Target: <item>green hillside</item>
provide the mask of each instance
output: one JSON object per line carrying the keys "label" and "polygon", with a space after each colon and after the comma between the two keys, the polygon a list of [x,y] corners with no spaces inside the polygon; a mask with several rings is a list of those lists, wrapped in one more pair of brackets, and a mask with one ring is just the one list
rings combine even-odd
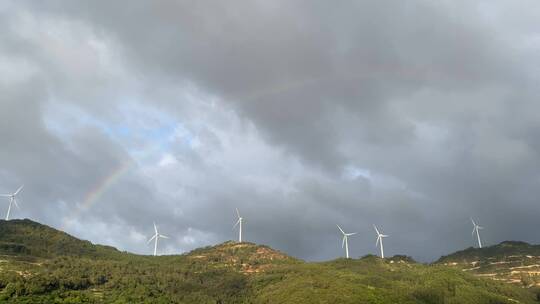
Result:
{"label": "green hillside", "polygon": [[215,246],[197,249],[189,253],[181,255],[152,257],[123,253],[109,247],[98,246],[74,238],[64,233],[28,220],[20,221],[0,221],[0,303],[226,303],[371,303],[375,304],[394,303],[491,303],[538,303],[532,292],[512,285],[476,277],[464,271],[443,265],[420,265],[404,255],[383,260],[374,256],[368,256],[358,259],[339,259],[327,262],[309,263],[286,255],[269,247],[248,243],[227,242]]}
{"label": "green hillside", "polygon": [[437,264],[449,266],[473,274],[478,277],[482,277],[513,284],[532,289],[540,289],[540,245],[532,245],[524,242],[506,241],[496,245],[479,249],[473,247],[440,258]]}
{"label": "green hillside", "polygon": [[98,245],[94,245],[90,242],[77,239],[65,233],[44,225],[26,219],[24,220],[12,220],[8,221],[0,220],[0,254],[14,254],[24,256],[39,257],[74,256],[99,257],[106,258],[118,257],[120,253],[117,249],[109,246]]}

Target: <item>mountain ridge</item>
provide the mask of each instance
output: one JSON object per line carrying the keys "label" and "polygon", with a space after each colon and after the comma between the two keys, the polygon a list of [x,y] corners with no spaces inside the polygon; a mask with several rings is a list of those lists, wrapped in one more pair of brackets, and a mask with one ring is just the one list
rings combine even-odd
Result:
{"label": "mountain ridge", "polygon": [[521,241],[504,241],[498,244],[482,248],[475,248],[471,247],[440,258],[435,264],[439,264],[456,268],[479,277],[482,277],[530,288],[535,288],[540,289],[540,245],[534,245]]}
{"label": "mountain ridge", "polygon": [[[500,303],[537,303],[535,294],[526,289],[496,281],[477,277],[459,268],[440,264],[427,265],[415,262],[412,258],[398,255],[384,260],[371,254],[357,259],[340,258],[323,262],[307,262],[266,246],[245,242],[228,241],[217,245],[198,248],[180,255],[152,256],[130,254],[111,247],[96,245],[80,240],[53,228],[28,220],[15,220],[0,222],[0,302],[19,303],[241,303],[369,303],[377,304],[396,303],[483,303],[487,304]],[[16,251],[6,251],[6,242],[11,250],[16,246],[27,249]],[[53,244],[60,239],[61,245]],[[5,232],[13,233],[10,237]]]}
{"label": "mountain ridge", "polygon": [[[114,247],[92,243],[86,240],[81,240],[62,231],[46,225],[27,219],[16,219],[8,221],[0,220],[0,252],[32,256],[46,258],[60,255],[73,256],[91,256],[96,258],[101,257],[111,257],[120,253],[120,251]],[[24,237],[25,242],[19,242]]]}

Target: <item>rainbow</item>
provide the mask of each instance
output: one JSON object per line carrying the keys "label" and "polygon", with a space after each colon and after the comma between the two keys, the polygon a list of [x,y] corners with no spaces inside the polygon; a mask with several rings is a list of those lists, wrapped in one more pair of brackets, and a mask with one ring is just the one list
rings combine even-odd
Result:
{"label": "rainbow", "polygon": [[133,167],[135,163],[133,160],[128,160],[120,163],[113,171],[98,182],[90,191],[86,193],[82,202],[69,216],[64,219],[63,224],[63,228],[64,228],[79,217],[81,213],[87,210],[99,200],[108,189],[109,189],[123,176]]}
{"label": "rainbow", "polygon": [[86,210],[92,205],[114,184],[126,173],[127,173],[134,163],[132,160],[130,160],[119,164],[111,173],[100,181],[93,189],[86,194],[80,209]]}
{"label": "rainbow", "polygon": [[[64,219],[64,228],[71,222],[78,218],[82,212],[87,210],[99,200],[108,189],[109,189],[137,163],[130,159],[119,164],[112,172],[97,183],[84,197],[83,201],[69,216]],[[315,85],[321,82],[336,77],[332,75],[327,75],[320,77],[313,77],[285,83],[264,89],[249,93],[240,98],[246,100],[255,101],[262,97],[267,96],[276,95],[288,91],[304,87]],[[370,71],[376,71],[389,73],[394,72],[408,77],[417,76],[425,71],[419,70],[401,70],[388,66],[383,66],[369,65],[365,68]],[[362,79],[366,77],[365,73],[349,73],[343,76],[350,79]],[[151,154],[157,150],[158,146],[155,147],[142,153],[147,156]]]}

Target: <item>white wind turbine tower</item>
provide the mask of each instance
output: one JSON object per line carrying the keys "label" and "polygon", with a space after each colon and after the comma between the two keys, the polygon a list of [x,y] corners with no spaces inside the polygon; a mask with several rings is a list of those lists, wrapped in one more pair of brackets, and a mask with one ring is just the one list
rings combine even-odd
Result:
{"label": "white wind turbine tower", "polygon": [[233,225],[233,230],[238,224],[239,226],[239,241],[241,244],[242,240],[242,226],[243,218],[241,217],[239,212],[237,208],[236,207],[236,211],[238,218],[238,219],[234,226]]}
{"label": "white wind turbine tower", "polygon": [[18,209],[19,207],[16,198],[16,197],[20,192],[23,189],[24,185],[17,189],[17,191],[11,194],[4,194],[0,195],[2,197],[8,197],[10,201],[9,200],[9,205],[6,217],[6,221],[9,220],[12,204],[14,204]]}
{"label": "white wind turbine tower", "polygon": [[473,229],[472,233],[473,237],[475,233],[476,232],[478,244],[479,248],[482,248],[481,238],[480,237],[479,230],[485,229],[484,228],[476,224],[474,220],[471,217],[471,221],[473,225]]}
{"label": "white wind turbine tower", "polygon": [[349,258],[348,241],[348,237],[356,234],[356,232],[354,233],[345,233],[340,226],[336,224],[338,228],[341,232],[343,234],[342,247],[342,248],[345,247],[346,257],[347,258]]}
{"label": "white wind turbine tower", "polygon": [[376,246],[380,244],[381,258],[385,259],[384,258],[384,251],[383,242],[383,238],[388,237],[388,235],[381,234],[375,225],[373,225],[374,228],[377,234],[377,237]]}
{"label": "white wind turbine tower", "polygon": [[157,254],[158,239],[161,238],[167,239],[170,238],[164,235],[160,234],[159,233],[157,227],[154,221],[153,225],[154,225],[155,234],[148,240],[147,244],[154,240],[155,244],[154,245],[154,254],[152,255],[156,256]]}

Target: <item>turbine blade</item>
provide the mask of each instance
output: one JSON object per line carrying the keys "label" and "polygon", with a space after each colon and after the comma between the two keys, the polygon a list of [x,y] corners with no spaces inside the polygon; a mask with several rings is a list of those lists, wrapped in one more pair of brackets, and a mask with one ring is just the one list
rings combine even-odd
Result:
{"label": "turbine blade", "polygon": [[233,229],[240,223],[240,217],[237,222],[234,224]]}
{"label": "turbine blade", "polygon": [[167,239],[169,239],[169,237],[164,235],[159,235],[159,237]]}
{"label": "turbine blade", "polygon": [[377,247],[380,240],[380,236],[378,236],[376,242],[376,247]]}
{"label": "turbine blade", "polygon": [[239,212],[238,208],[234,208],[236,209],[236,212],[239,219],[241,217]]}
{"label": "turbine blade", "polygon": [[471,222],[472,222],[475,227],[476,225],[476,224],[472,218],[471,216],[470,220],[471,218]]}
{"label": "turbine blade", "polygon": [[23,189],[24,185],[22,185],[22,186],[17,189],[17,191],[12,195],[16,195]]}
{"label": "turbine blade", "polygon": [[357,234],[356,232],[354,233],[349,233],[345,235],[350,236]]}
{"label": "turbine blade", "polygon": [[20,209],[19,205],[18,204],[16,199],[14,198],[13,197],[13,201],[14,205],[18,208],[16,209]]}
{"label": "turbine blade", "polygon": [[379,235],[380,235],[379,231],[375,225],[373,225],[374,228],[378,236]]}
{"label": "turbine blade", "polygon": [[343,230],[340,226],[336,224],[336,225],[338,228],[342,233],[343,234],[345,235],[345,232]]}
{"label": "turbine blade", "polygon": [[475,225],[472,231],[472,235],[474,236],[474,234],[477,228],[477,226]]}
{"label": "turbine blade", "polygon": [[481,226],[477,226],[477,228],[481,230],[485,228]]}
{"label": "turbine blade", "polygon": [[154,229],[156,234],[158,234],[158,230],[156,225],[154,221],[153,223]]}
{"label": "turbine blade", "polygon": [[11,197],[11,195],[9,194],[0,194],[0,197]]}
{"label": "turbine blade", "polygon": [[153,235],[147,242],[148,245],[152,240],[156,238],[157,235]]}
{"label": "turbine blade", "polygon": [[381,235],[381,237],[389,237],[389,235]]}

